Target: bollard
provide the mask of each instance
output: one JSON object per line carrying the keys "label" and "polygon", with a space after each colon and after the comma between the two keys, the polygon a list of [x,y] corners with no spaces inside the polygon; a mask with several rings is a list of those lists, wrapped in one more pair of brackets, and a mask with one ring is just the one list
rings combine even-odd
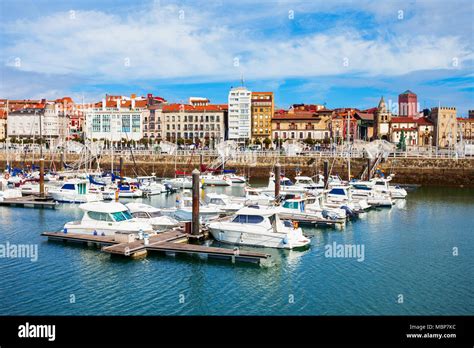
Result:
{"label": "bollard", "polygon": [[199,217],[199,205],[200,201],[199,196],[199,188],[200,174],[199,170],[195,169],[192,172],[192,235],[196,236],[200,234]]}

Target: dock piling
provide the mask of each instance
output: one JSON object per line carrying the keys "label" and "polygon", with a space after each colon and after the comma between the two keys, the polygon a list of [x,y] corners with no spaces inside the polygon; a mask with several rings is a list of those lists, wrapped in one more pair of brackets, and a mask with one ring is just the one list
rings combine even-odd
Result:
{"label": "dock piling", "polygon": [[40,161],[40,197],[43,198],[45,197],[44,182],[44,158],[41,158]]}
{"label": "dock piling", "polygon": [[195,168],[192,172],[192,235],[197,236],[200,234],[199,217],[199,205],[200,201],[199,196],[199,192],[200,172]]}
{"label": "dock piling", "polygon": [[124,163],[123,158],[121,155],[119,159],[120,166],[119,171],[120,177],[123,177],[124,173],[124,169],[123,167]]}
{"label": "dock piling", "polygon": [[329,163],[326,159],[324,162],[324,180],[325,188],[327,188],[329,176]]}
{"label": "dock piling", "polygon": [[279,195],[280,191],[280,187],[281,181],[280,183],[281,170],[281,166],[278,162],[275,166],[275,191],[274,193],[275,197],[276,200]]}

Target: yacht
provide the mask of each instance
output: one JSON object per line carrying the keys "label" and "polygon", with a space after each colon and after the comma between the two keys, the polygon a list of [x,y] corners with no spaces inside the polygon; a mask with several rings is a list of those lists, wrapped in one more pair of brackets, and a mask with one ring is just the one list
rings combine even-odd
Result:
{"label": "yacht", "polygon": [[120,203],[112,202],[108,203],[102,202],[92,202],[82,204],[78,207],[85,213],[80,221],[75,221],[69,222],[64,225],[64,233],[92,234],[93,235],[115,235],[116,232],[125,232],[136,233],[140,232],[151,233],[154,231],[150,223],[137,220],[131,214],[126,206]]}
{"label": "yacht", "polygon": [[[280,192],[293,193],[305,193],[306,191],[305,187],[299,186],[295,186],[293,182],[288,178],[281,175],[280,180]],[[269,181],[268,184],[267,188],[262,189],[265,192],[272,192],[272,194],[275,190],[275,177],[274,173],[270,173]]]}
{"label": "yacht", "polygon": [[165,179],[161,182],[164,184],[167,184],[176,189],[192,189],[192,179],[188,177],[177,177],[175,178]]}
{"label": "yacht", "polygon": [[321,180],[320,183],[315,183],[313,179],[311,177],[299,175],[295,177],[295,181],[294,185],[297,186],[302,187],[306,190],[310,191],[315,190],[323,190],[324,188],[324,184]]}
{"label": "yacht", "polygon": [[212,186],[231,186],[232,184],[230,177],[224,174],[204,174],[202,175],[201,176],[201,180],[203,185]]}
{"label": "yacht", "polygon": [[274,197],[270,196],[269,194],[262,191],[261,189],[257,188],[246,187],[245,190],[245,199],[246,205],[265,205],[263,206],[271,205],[274,201]]}
{"label": "yacht", "polygon": [[49,193],[55,201],[65,203],[81,203],[101,201],[103,200],[103,196],[101,192],[97,191],[98,192],[90,191],[91,185],[87,180],[75,179],[71,179],[63,183],[60,187],[54,188],[49,188]]}
{"label": "yacht", "polygon": [[147,222],[151,224],[154,230],[161,231],[167,230],[176,227],[180,226],[180,222],[170,216],[164,215],[162,214],[161,210],[150,205],[145,204],[141,203],[129,203],[125,205],[129,210],[133,217],[138,221]]}
{"label": "yacht", "polygon": [[231,197],[224,194],[208,193],[205,199],[205,203],[207,203],[208,207],[214,207],[220,209],[224,213],[233,213],[239,210],[244,207],[245,198],[235,197]]}
{"label": "yacht", "polygon": [[232,184],[245,184],[247,181],[245,177],[237,175],[235,173],[233,174],[228,175],[229,179],[231,180]]}
{"label": "yacht", "polygon": [[336,214],[324,209],[320,211],[312,210],[307,209],[307,198],[292,198],[294,199],[289,199],[282,202],[281,206],[275,207],[280,217],[284,219],[290,219],[296,221],[301,224],[312,225],[310,226],[318,225],[335,226],[333,225],[343,226],[346,221],[345,211],[343,216]]}
{"label": "yacht", "polygon": [[352,197],[356,199],[361,198],[366,200],[368,204],[372,206],[381,207],[391,207],[393,204],[390,193],[385,190],[375,190],[372,183],[368,184],[365,182],[350,182],[351,187],[351,191]]}
{"label": "yacht", "polygon": [[[163,208],[162,213],[166,215],[172,215],[180,221],[192,221],[192,197],[183,197],[181,200],[178,196],[177,201],[177,207],[169,208]],[[221,208],[216,206],[209,206],[200,201],[199,212],[199,216],[202,221],[208,221],[219,216],[223,212]]]}
{"label": "yacht", "polygon": [[0,178],[0,202],[2,202],[5,200],[14,198],[18,198],[22,197],[22,194],[21,189],[13,187],[14,188],[10,187],[14,185],[8,185],[8,183],[7,179]]}
{"label": "yacht", "polygon": [[370,180],[373,184],[373,189],[377,191],[386,192],[388,192],[392,198],[397,199],[403,199],[407,197],[407,191],[403,188],[399,186],[392,186],[388,183],[392,180],[393,176],[394,175],[391,175],[386,178],[374,178]]}
{"label": "yacht", "polygon": [[245,207],[232,216],[215,221],[208,224],[209,231],[217,241],[231,244],[277,248],[290,249],[304,247],[310,245],[310,240],[304,236],[301,228],[297,228],[289,221],[281,221],[275,208],[266,209]]}
{"label": "yacht", "polygon": [[118,193],[120,198],[138,198],[143,197],[143,192],[136,183],[123,182],[119,182],[117,186],[119,193]]}
{"label": "yacht", "polygon": [[142,176],[136,178],[139,184],[140,189],[144,194],[148,196],[153,195],[159,195],[159,194],[167,192],[166,188],[163,184],[156,181],[154,176]]}
{"label": "yacht", "polygon": [[344,185],[335,186],[326,192],[326,197],[324,204],[329,207],[343,208],[344,206],[355,212],[362,212],[367,210],[371,208],[371,207],[365,199],[358,199],[356,200],[351,197],[350,190],[350,186]]}

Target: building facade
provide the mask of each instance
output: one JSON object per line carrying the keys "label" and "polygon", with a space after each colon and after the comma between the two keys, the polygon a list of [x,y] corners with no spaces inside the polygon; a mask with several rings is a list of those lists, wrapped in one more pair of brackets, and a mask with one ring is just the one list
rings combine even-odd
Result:
{"label": "building facade", "polygon": [[409,90],[408,90],[398,96],[398,116],[401,117],[416,117],[418,114],[418,108],[417,95],[411,91]]}
{"label": "building facade", "polygon": [[303,141],[307,139],[311,139],[317,141],[329,140],[330,136],[329,124],[331,119],[331,117],[327,115],[321,115],[317,112],[313,111],[304,111],[292,110],[290,109],[289,111],[281,110],[276,111],[272,119],[272,140],[282,140],[293,139]]}
{"label": "building facade", "polygon": [[458,141],[462,140],[472,142],[474,139],[474,117],[470,118],[459,118],[457,119],[458,127]]}
{"label": "building facade", "polygon": [[211,104],[200,104],[201,105],[179,104],[168,104],[164,105],[157,112],[158,117],[161,119],[162,139],[172,142],[177,142],[183,144],[199,143],[205,146],[212,146],[224,140],[225,133],[224,120],[226,110],[221,105]]}
{"label": "building facade", "polygon": [[[9,138],[22,139],[27,139],[38,138],[43,131],[44,127],[44,121],[45,103],[39,103],[12,110],[8,113],[7,124],[7,135]],[[40,118],[41,120],[41,130],[40,127]]]}
{"label": "building facade", "polygon": [[7,135],[7,111],[3,109],[0,109],[0,141],[4,141],[6,139]]}
{"label": "building facade", "polygon": [[405,138],[405,145],[410,146],[414,146],[418,145],[418,124],[414,118],[405,116],[403,117],[392,117],[390,125],[390,141],[394,143],[399,143],[402,137],[402,133]]}
{"label": "building facade", "polygon": [[148,115],[147,104],[146,100],[116,96],[106,96],[105,99],[85,110],[85,137],[88,139],[114,141],[112,142],[129,141],[138,141],[142,139],[143,135],[143,120]]}
{"label": "building facade", "polygon": [[434,145],[443,148],[448,148],[454,146],[457,140],[458,134],[457,130],[457,126],[456,107],[436,107],[431,109],[430,115],[430,119],[434,124]]}
{"label": "building facade", "polygon": [[237,87],[231,89],[228,96],[228,120],[227,125],[228,139],[240,142],[250,141],[251,137],[251,100],[252,92],[244,87]]}
{"label": "building facade", "polygon": [[273,92],[252,92],[251,104],[252,122],[252,139],[262,141],[267,138],[271,138],[271,122],[274,112],[274,101]]}

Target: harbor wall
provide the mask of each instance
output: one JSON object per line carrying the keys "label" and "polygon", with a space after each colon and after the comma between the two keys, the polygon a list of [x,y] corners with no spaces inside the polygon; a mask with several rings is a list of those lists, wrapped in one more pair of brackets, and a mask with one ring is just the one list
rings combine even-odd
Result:
{"label": "harbor wall", "polygon": [[[394,182],[402,184],[417,184],[427,186],[453,186],[474,187],[474,158],[455,159],[447,158],[388,158],[377,166],[387,174],[395,173]],[[235,169],[240,173],[254,178],[267,179],[275,163],[279,161],[286,176],[293,178],[298,170],[304,175],[312,176],[322,172],[325,159],[329,162],[332,174],[337,174],[346,180],[348,176],[348,158],[335,157],[285,156],[278,157],[261,155],[262,156],[242,156],[236,160],[226,162],[226,168]],[[150,175],[154,172],[157,177],[173,177],[175,170],[190,172],[200,164],[200,156],[196,154],[191,156],[147,155],[124,155],[124,169],[125,175]],[[367,160],[362,158],[353,158],[350,162],[352,177],[359,177],[367,164]],[[10,157],[10,162],[15,166],[38,164],[38,159],[18,155]],[[60,169],[60,160],[57,155],[52,158],[45,156],[45,167]],[[111,166],[111,159],[107,156],[102,156],[99,161],[100,167],[105,170],[109,170]],[[80,160],[79,156],[74,154],[68,154],[65,159],[66,163],[73,163]],[[5,169],[6,161],[4,154],[0,154],[0,167]],[[204,164],[209,164],[216,158],[203,156],[202,160]],[[119,165],[119,157],[115,155],[114,164],[116,171]],[[91,168],[97,168],[97,163],[93,162]]]}

